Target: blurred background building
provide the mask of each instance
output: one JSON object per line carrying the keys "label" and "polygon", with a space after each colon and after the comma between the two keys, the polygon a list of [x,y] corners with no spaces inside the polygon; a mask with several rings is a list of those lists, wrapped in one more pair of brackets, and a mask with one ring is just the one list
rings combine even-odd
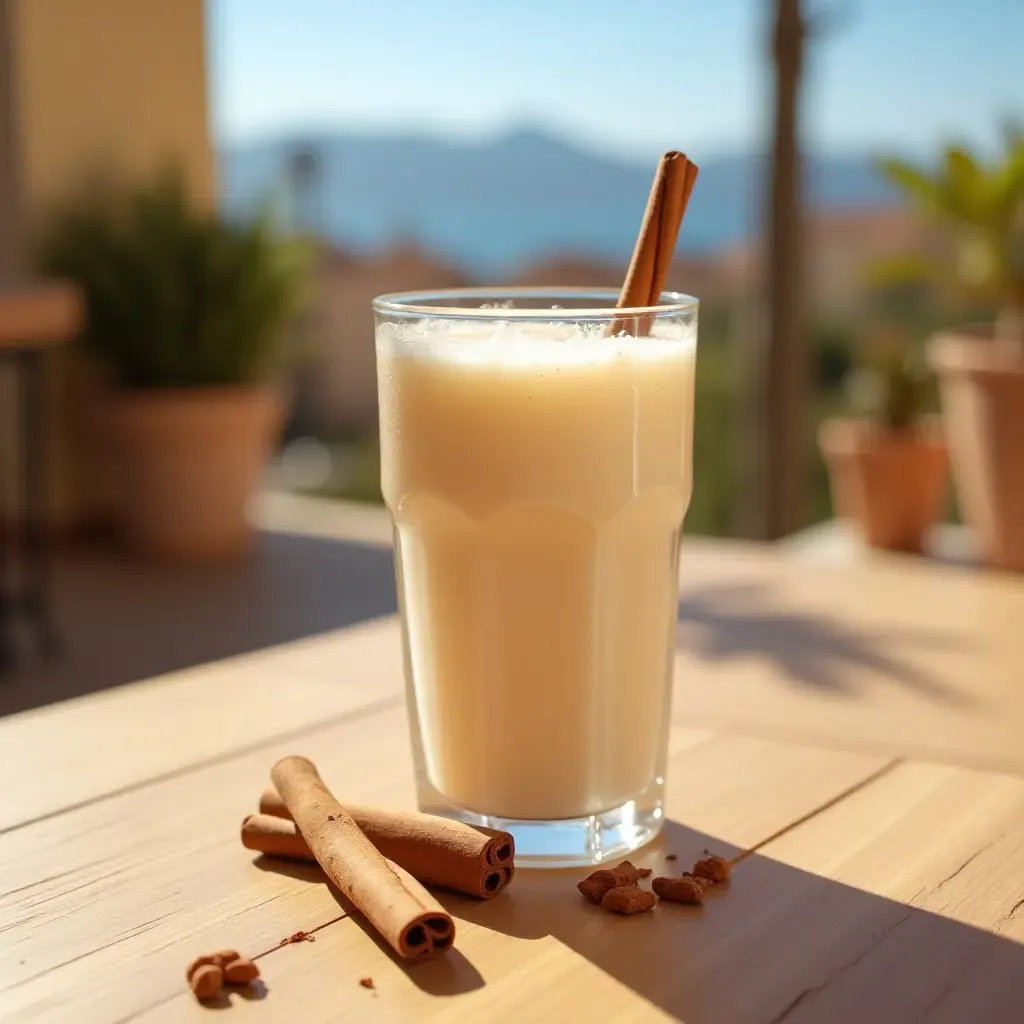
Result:
{"label": "blurred background building", "polygon": [[[289,399],[261,488],[379,503],[372,297],[385,292],[510,283],[620,286],[660,152],[681,147],[702,168],[668,283],[701,299],[694,496],[686,527],[693,533],[778,538],[833,516],[829,471],[817,441],[822,420],[851,410],[851,370],[877,368],[876,351],[896,343],[907,363],[923,364],[926,339],[940,326],[995,317],[999,296],[963,286],[960,211],[939,220],[905,198],[906,173],[884,173],[877,158],[890,154],[949,172],[949,181],[982,194],[983,167],[1008,157],[1000,181],[1013,179],[1024,95],[1017,48],[1024,31],[1024,6],[993,0],[961,5],[915,0],[741,0],[679,5],[666,0],[526,2],[509,7],[450,0],[427,6],[408,0],[361,6],[311,0],[0,0],[0,296],[40,280],[39,238],[52,214],[99,178],[131,191],[171,162],[182,172],[193,209],[181,218],[182,231],[212,213],[220,230],[233,232],[268,212],[281,235],[309,241],[309,302],[287,333],[288,367],[275,375]],[[22,520],[18,455],[31,443],[50,485],[49,501],[29,514],[50,534],[75,538],[109,519],[119,501],[116,446],[98,425],[128,371],[69,339],[45,358],[46,412],[33,439],[18,416],[18,366],[0,363],[0,519],[9,531]],[[185,364],[135,390],[244,382],[249,368],[192,367]],[[219,312],[215,288],[187,313],[206,329]],[[928,382],[915,399],[914,416],[939,410],[937,388]],[[139,350],[157,347],[161,315],[136,332]],[[1006,221],[1020,216],[1022,198],[1007,184]],[[132,301],[131,276],[118,272],[121,301]],[[180,508],[204,508],[204,496],[192,492]],[[961,515],[951,494],[943,516]]]}

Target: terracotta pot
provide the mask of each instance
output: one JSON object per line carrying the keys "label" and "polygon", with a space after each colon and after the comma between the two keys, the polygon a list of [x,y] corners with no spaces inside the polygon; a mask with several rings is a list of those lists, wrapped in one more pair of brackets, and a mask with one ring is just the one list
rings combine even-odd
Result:
{"label": "terracotta pot", "polygon": [[910,552],[921,552],[926,534],[939,515],[945,495],[948,467],[946,448],[937,424],[925,422],[913,430],[894,432],[867,421],[831,418],[822,425],[819,440],[829,473],[834,508],[839,516],[857,521],[871,547]]}
{"label": "terracotta pot", "polygon": [[1018,354],[991,341],[991,328],[969,327],[935,336],[929,347],[928,360],[939,379],[944,420],[955,482],[963,516],[976,533],[986,561],[994,567],[1024,572],[1024,360]]}
{"label": "terracotta pot", "polygon": [[247,517],[248,501],[255,490],[282,420],[283,403],[280,391],[267,387],[229,387],[121,392],[111,395],[101,412],[101,430],[109,445],[111,476],[116,485],[115,518],[120,533],[130,547],[141,554],[163,560],[195,562],[222,562],[240,558],[250,546],[253,533]]}

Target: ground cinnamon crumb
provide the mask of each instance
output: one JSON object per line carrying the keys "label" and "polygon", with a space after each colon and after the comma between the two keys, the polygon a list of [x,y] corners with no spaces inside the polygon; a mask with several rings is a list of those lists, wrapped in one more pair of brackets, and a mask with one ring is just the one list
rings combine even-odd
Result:
{"label": "ground cinnamon crumb", "polygon": [[249,985],[260,977],[260,971],[258,965],[249,958],[239,957],[225,965],[223,969],[223,976],[225,984],[244,987]]}
{"label": "ground cinnamon crumb", "polygon": [[708,878],[694,875],[689,872],[683,872],[681,877],[692,881],[700,886],[705,893],[710,888],[715,884],[714,881]]}
{"label": "ground cinnamon crumb", "polygon": [[240,956],[237,950],[222,950],[209,954],[205,954],[195,958],[189,965],[186,971],[186,978],[196,998],[202,1002],[217,998],[221,993],[225,985],[245,987],[260,977],[259,967],[250,959]]}
{"label": "ground cinnamon crumb", "polygon": [[705,889],[699,878],[685,877],[672,878],[666,877],[656,877],[652,884],[653,892],[660,898],[668,901],[688,904],[699,905],[703,903]]}
{"label": "ground cinnamon crumb", "polygon": [[727,881],[730,875],[730,863],[724,858],[712,855],[700,860],[694,865],[693,872],[695,876],[707,878],[716,883]]}
{"label": "ground cinnamon crumb", "polygon": [[359,979],[359,984],[363,987],[369,989],[374,989],[375,987],[372,977],[364,977]]}
{"label": "ground cinnamon crumb", "polygon": [[312,942],[316,941],[316,936],[305,931],[299,931],[280,941],[279,946],[307,941]]}
{"label": "ground cinnamon crumb", "polygon": [[600,904],[605,893],[616,887],[634,885],[639,879],[648,877],[651,873],[651,869],[638,869],[628,861],[624,861],[616,867],[611,869],[599,869],[594,871],[577,885],[580,892],[593,903]]}
{"label": "ground cinnamon crumb", "polygon": [[651,910],[655,905],[657,901],[654,893],[645,889],[641,889],[634,884],[616,887],[605,893],[600,902],[602,909],[610,912],[625,915],[631,915]]}

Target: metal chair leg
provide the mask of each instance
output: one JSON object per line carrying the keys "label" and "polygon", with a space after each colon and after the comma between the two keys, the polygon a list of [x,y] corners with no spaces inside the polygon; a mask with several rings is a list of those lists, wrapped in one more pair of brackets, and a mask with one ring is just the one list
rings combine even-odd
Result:
{"label": "metal chair leg", "polygon": [[48,533],[42,520],[47,508],[46,421],[46,404],[45,353],[41,350],[22,352],[21,441],[23,508],[23,541],[25,558],[24,607],[34,629],[38,648],[43,657],[55,657],[61,650],[52,608],[50,557]]}

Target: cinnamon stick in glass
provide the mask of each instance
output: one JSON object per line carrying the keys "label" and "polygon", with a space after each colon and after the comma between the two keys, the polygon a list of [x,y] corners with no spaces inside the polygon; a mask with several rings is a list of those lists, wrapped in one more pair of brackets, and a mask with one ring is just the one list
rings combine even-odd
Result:
{"label": "cinnamon stick in glass", "polygon": [[[374,846],[388,859],[400,865],[421,882],[444,887],[480,898],[491,898],[501,892],[514,877],[514,839],[508,832],[486,829],[432,815],[347,804],[345,809]],[[242,830],[243,842],[248,848],[271,855],[297,856],[287,852],[278,852],[262,846],[280,845],[284,833],[265,820],[266,816],[287,819],[290,815],[281,796],[272,788],[267,788],[260,797],[260,815],[247,818]]]}
{"label": "cinnamon stick in glass", "polygon": [[[697,165],[680,152],[672,151],[663,155],[658,167],[624,284],[617,304],[619,308],[629,308],[658,305],[671,264],[679,231],[698,173]],[[612,322],[609,331],[613,335],[624,331],[641,336],[648,334],[654,317],[649,315],[641,317],[619,317]]]}
{"label": "cinnamon stick in glass", "polygon": [[308,846],[327,876],[358,909],[401,957],[411,959],[445,951],[453,945],[455,930],[453,919],[419,882],[398,865],[388,861],[373,845],[324,785],[314,765],[308,759],[293,756],[277,761],[271,772],[271,777]]}

